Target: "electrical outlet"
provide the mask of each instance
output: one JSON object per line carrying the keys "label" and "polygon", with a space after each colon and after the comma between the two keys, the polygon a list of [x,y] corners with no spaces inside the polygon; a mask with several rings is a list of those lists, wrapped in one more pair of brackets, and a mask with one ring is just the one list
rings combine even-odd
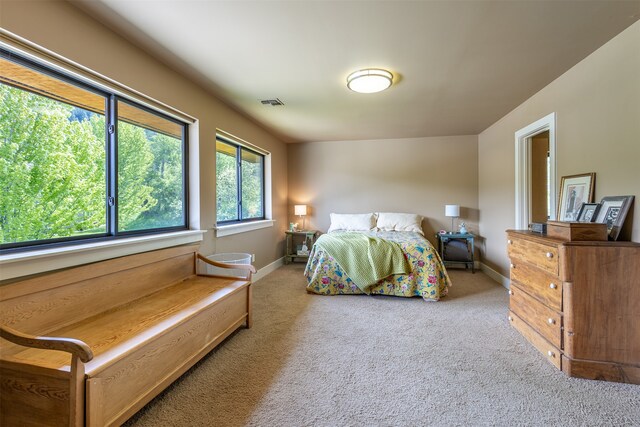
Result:
{"label": "electrical outlet", "polygon": [[255,254],[252,254],[251,256],[252,262],[255,262]]}

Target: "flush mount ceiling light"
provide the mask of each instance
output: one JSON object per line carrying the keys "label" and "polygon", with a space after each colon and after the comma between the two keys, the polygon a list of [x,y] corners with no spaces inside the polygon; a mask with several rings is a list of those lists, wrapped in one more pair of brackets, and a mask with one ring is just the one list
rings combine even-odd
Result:
{"label": "flush mount ceiling light", "polygon": [[393,79],[392,73],[386,70],[380,69],[364,69],[351,73],[347,78],[347,86],[350,90],[361,93],[373,93],[383,91],[392,85]]}

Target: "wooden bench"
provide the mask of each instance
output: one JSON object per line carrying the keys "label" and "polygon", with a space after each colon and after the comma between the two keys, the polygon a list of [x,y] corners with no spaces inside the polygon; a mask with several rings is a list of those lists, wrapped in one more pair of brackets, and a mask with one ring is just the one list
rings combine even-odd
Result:
{"label": "wooden bench", "polygon": [[[250,265],[228,265],[210,261],[197,253],[197,246],[189,245],[122,257],[39,276],[0,287],[0,361],[0,424],[4,426],[55,425],[90,426],[119,425],[135,413],[240,326],[251,327],[251,275],[256,270]],[[198,259],[217,267],[239,269],[246,273],[246,277],[227,278],[197,274]]]}

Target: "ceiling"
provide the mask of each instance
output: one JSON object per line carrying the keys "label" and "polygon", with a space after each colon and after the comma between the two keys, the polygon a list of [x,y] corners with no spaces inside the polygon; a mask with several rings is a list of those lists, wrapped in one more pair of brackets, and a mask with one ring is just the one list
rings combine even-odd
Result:
{"label": "ceiling", "polygon": [[[630,25],[640,18],[640,1],[529,1],[525,0],[417,1],[326,1],[88,0],[75,0],[77,5],[128,39],[149,51],[173,68],[193,79],[237,110],[247,115],[288,142],[375,139],[478,134]],[[349,73],[367,67],[384,68],[394,73],[394,86],[377,94],[359,94],[346,89],[346,78]],[[262,105],[260,99],[281,99],[285,106]]]}

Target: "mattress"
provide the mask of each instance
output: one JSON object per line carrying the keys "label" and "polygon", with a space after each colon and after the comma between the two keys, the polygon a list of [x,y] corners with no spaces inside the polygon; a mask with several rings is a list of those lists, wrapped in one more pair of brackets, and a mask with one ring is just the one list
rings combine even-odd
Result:
{"label": "mattress", "polygon": [[[411,232],[385,231],[372,231],[363,233],[371,236],[381,238],[398,243],[402,249],[411,267],[411,272],[407,274],[399,274],[388,276],[369,288],[370,294],[409,297],[419,296],[428,301],[436,301],[447,295],[451,282],[444,266],[436,250],[426,238],[419,233]],[[331,255],[314,245],[311,250],[304,274],[307,280],[307,292],[323,295],[364,294]],[[363,254],[363,262],[368,262],[367,254]]]}

